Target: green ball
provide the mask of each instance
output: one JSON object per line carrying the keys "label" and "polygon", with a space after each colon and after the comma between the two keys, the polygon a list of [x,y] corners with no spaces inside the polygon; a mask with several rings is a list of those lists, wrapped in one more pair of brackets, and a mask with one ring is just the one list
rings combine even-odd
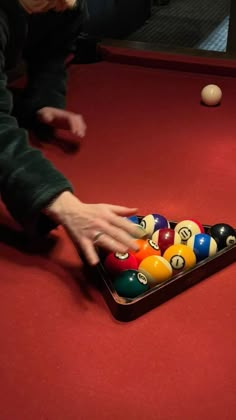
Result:
{"label": "green ball", "polygon": [[119,296],[129,298],[134,298],[149,290],[150,287],[147,280],[147,277],[142,273],[137,270],[125,270],[117,277],[114,280],[113,284],[115,289]]}

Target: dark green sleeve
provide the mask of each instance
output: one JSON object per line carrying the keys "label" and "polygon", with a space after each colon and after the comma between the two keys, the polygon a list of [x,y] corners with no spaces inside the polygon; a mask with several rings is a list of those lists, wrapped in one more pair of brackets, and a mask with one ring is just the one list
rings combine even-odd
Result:
{"label": "dark green sleeve", "polygon": [[4,73],[4,45],[7,39],[4,32],[4,28],[0,27],[0,189],[1,197],[7,208],[15,220],[24,227],[33,231],[42,230],[47,230],[48,224],[48,220],[41,214],[41,210],[56,196],[67,189],[72,191],[72,187],[66,178],[44,157],[40,151],[30,146],[28,142],[27,132],[23,129],[19,128],[17,121],[11,114],[12,106],[12,98],[6,84],[6,77]]}
{"label": "dark green sleeve", "polygon": [[30,127],[34,127],[38,125],[36,112],[43,107],[53,107],[61,109],[64,109],[66,104],[65,102],[66,92],[67,74],[65,64],[65,57],[55,57],[52,59],[45,58],[35,66],[34,63],[28,63],[28,83],[24,92],[19,100],[14,112],[21,126],[29,128]]}
{"label": "dark green sleeve", "polygon": [[84,2],[78,2],[77,7],[72,10],[68,10],[62,13],[53,12],[53,11],[43,14],[33,15],[30,19],[29,26],[28,41],[24,53],[24,57],[27,64],[27,86],[16,110],[16,115],[22,126],[27,127],[34,127],[37,123],[36,112],[43,107],[53,107],[61,109],[65,108],[66,102],[67,69],[65,63],[67,58],[74,50],[77,38],[82,28],[82,24],[86,18],[86,10]]}

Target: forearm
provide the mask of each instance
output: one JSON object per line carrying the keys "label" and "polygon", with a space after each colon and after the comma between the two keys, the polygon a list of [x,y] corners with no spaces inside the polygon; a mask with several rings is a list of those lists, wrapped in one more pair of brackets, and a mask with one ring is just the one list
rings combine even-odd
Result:
{"label": "forearm", "polygon": [[37,230],[37,226],[40,222],[41,212],[54,197],[67,190],[72,191],[72,187],[66,178],[46,159],[45,159],[40,151],[31,147],[28,142],[27,132],[23,129],[19,128],[17,122],[10,114],[11,108],[11,96],[5,86],[6,83],[4,77],[0,77],[0,190],[1,196],[7,208],[16,221],[25,227],[31,226],[31,230]]}
{"label": "forearm", "polygon": [[82,24],[86,18],[87,12],[85,0],[77,1],[77,6],[73,9],[60,13],[55,13],[36,15],[31,17],[28,36],[33,38],[31,43],[30,39],[24,53],[24,57],[27,64],[27,76],[28,81],[26,89],[17,109],[17,116],[21,122],[25,120],[24,126],[29,126],[29,123],[34,124],[37,120],[36,113],[40,108],[49,107],[64,109],[65,105],[67,79],[66,60],[75,48],[76,40],[81,29]]}
{"label": "forearm", "polygon": [[21,126],[30,127],[37,125],[37,111],[45,107],[52,107],[60,109],[65,109],[66,99],[67,71],[65,66],[64,58],[52,60],[38,66],[31,64],[28,68],[28,82],[26,88],[15,109],[15,114]]}

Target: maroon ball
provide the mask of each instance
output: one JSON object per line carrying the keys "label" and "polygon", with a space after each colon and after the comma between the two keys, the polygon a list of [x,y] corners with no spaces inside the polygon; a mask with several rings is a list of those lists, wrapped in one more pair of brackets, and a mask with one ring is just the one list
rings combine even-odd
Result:
{"label": "maroon ball", "polygon": [[162,228],[153,233],[152,238],[153,242],[157,244],[160,248],[162,255],[168,247],[175,244],[180,244],[181,242],[181,238],[179,234],[177,232],[170,228]]}

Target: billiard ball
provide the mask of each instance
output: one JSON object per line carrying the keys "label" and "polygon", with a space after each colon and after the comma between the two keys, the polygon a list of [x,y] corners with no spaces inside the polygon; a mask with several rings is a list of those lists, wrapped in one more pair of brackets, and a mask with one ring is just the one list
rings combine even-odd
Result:
{"label": "billiard ball", "polygon": [[138,262],[134,255],[130,253],[121,253],[115,252],[117,253],[109,253],[106,257],[104,261],[104,267],[105,269],[110,275],[115,276],[119,274],[121,272],[125,270],[132,269],[138,269]]}
{"label": "billiard ball", "polygon": [[134,298],[140,295],[150,289],[150,287],[148,283],[148,281],[145,275],[137,270],[127,270],[122,272],[115,278],[113,282],[113,286],[119,296],[129,298]]}
{"label": "billiard ball", "polygon": [[135,215],[128,217],[125,218],[128,220],[132,223],[136,225],[136,232],[134,236],[136,238],[146,238],[148,237],[147,233],[144,228],[140,225],[140,219]]}
{"label": "billiard ball", "polygon": [[173,273],[173,272],[172,268],[170,264],[164,257],[160,256],[150,256],[141,261],[138,270],[144,274],[147,277],[150,287],[156,286],[155,285],[166,281],[170,279]]}
{"label": "billiard ball", "polygon": [[236,232],[234,228],[228,224],[224,223],[219,223],[210,227],[209,232],[208,232],[215,240],[217,242],[218,250],[220,250],[228,246],[233,245],[236,243]]}
{"label": "billiard ball", "polygon": [[201,94],[201,99],[204,104],[208,106],[214,106],[218,105],[221,101],[222,97],[222,91],[219,86],[218,86],[214,84],[209,84],[202,89]]}
{"label": "billiard ball", "polygon": [[139,248],[138,251],[130,251],[130,253],[134,255],[138,262],[139,263],[145,258],[151,255],[161,255],[161,251],[158,245],[154,243],[151,239],[137,239],[136,242]]}
{"label": "billiard ball", "polygon": [[179,272],[192,268],[197,263],[195,254],[191,248],[184,244],[174,244],[176,245],[172,245],[164,252],[163,256],[171,265],[174,272]]}
{"label": "billiard ball", "polygon": [[179,234],[173,229],[169,228],[165,228],[157,230],[153,233],[152,237],[152,241],[158,245],[160,249],[162,254],[163,254],[168,247],[174,244],[178,244],[181,243],[181,238]]}
{"label": "billiard ball", "polygon": [[138,216],[134,215],[129,217],[128,216],[128,221],[129,219],[132,223],[136,224],[139,224],[139,220]]}
{"label": "billiard ball", "polygon": [[190,237],[198,233],[204,233],[204,228],[201,223],[195,220],[191,219],[186,219],[176,224],[174,230],[180,235],[182,242],[186,244]]}
{"label": "billiard ball", "polygon": [[193,235],[187,242],[187,246],[189,246],[194,252],[196,256],[198,262],[210,256],[214,256],[216,254],[217,250],[217,244],[214,238],[209,235],[210,234],[202,233],[198,233],[200,234]]}
{"label": "billiard ball", "polygon": [[140,240],[141,238],[144,239],[144,238],[147,239],[148,237],[148,235],[145,229],[139,224],[137,224],[136,227],[137,227],[136,236],[135,235],[136,239],[138,237]]}
{"label": "billiard ball", "polygon": [[146,231],[149,238],[151,238],[152,234],[157,230],[162,228],[166,228],[170,227],[168,220],[163,216],[159,214],[149,214],[147,215],[141,219],[140,224],[145,230]]}

